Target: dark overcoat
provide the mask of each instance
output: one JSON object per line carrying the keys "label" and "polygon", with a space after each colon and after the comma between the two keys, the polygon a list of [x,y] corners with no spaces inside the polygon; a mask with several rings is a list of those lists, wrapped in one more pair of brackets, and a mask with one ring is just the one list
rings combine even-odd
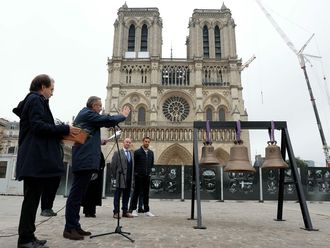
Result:
{"label": "dark overcoat", "polygon": [[100,166],[99,170],[97,173],[97,178],[89,182],[87,190],[84,196],[82,201],[81,206],[85,206],[87,207],[92,205],[95,206],[102,206],[102,202],[103,184],[103,176],[105,164],[105,160],[103,155],[101,151]]}
{"label": "dark overcoat", "polygon": [[20,119],[19,145],[18,150],[16,168],[16,177],[18,180],[22,180],[26,177],[52,177],[61,176],[65,171],[63,163],[63,152],[61,144],[61,140],[63,136],[69,134],[70,130],[69,125],[55,125],[53,117],[47,99],[42,95],[36,92],[30,92],[18,105],[13,111]]}

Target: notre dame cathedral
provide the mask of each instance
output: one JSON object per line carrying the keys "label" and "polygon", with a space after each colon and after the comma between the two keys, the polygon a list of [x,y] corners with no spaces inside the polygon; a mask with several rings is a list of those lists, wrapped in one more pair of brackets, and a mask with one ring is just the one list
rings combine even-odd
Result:
{"label": "notre dame cathedral", "polygon": [[[248,118],[242,97],[241,73],[242,63],[236,52],[235,24],[230,11],[223,3],[221,9],[195,9],[190,17],[188,26],[189,30],[186,40],[187,55],[186,59],[162,58],[162,31],[163,21],[157,8],[129,8],[125,3],[118,11],[118,16],[114,24],[114,38],[112,59],[108,59],[108,71],[107,94],[104,111],[108,114],[116,114],[122,106],[127,105],[132,109],[131,114],[121,126],[122,130],[121,139],[128,136],[132,139],[135,149],[141,145],[143,136],[149,136],[151,140],[151,149],[155,152],[155,165],[192,165],[193,137],[193,121],[247,121]],[[216,130],[211,130],[211,140],[215,149],[215,155],[220,160],[226,161],[229,157],[229,151],[235,139],[235,130]],[[249,148],[249,136],[248,131],[243,131],[241,135],[243,141]],[[200,129],[199,136],[200,151],[205,139],[205,131]]]}

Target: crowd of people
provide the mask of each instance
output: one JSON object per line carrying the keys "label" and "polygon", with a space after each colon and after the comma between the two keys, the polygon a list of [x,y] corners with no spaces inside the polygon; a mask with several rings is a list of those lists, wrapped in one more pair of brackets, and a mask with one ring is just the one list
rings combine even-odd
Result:
{"label": "crowd of people", "polygon": [[[53,95],[55,80],[44,73],[35,77],[31,82],[29,92],[13,111],[20,119],[19,145],[17,157],[16,180],[23,180],[23,186],[24,196],[22,204],[18,232],[17,248],[47,248],[46,240],[38,239],[35,235],[36,228],[35,223],[39,202],[41,202],[41,216],[57,216],[52,208],[61,177],[65,171],[63,160],[63,154],[62,141],[65,136],[76,137],[83,132],[87,132],[88,136],[84,142],[75,142],[72,147],[72,168],[73,180],[66,203],[63,237],[72,240],[81,240],[88,236],[92,233],[82,229],[80,222],[80,210],[82,206],[85,217],[96,217],[96,206],[101,206],[103,177],[103,171],[105,164],[104,156],[101,151],[101,145],[106,144],[107,140],[101,140],[100,128],[104,127],[108,128],[116,126],[127,118],[130,113],[129,107],[124,106],[118,115],[101,115],[102,105],[101,97],[93,96],[89,97],[85,107],[81,109],[74,121],[73,125],[55,123],[49,104],[49,98]],[[131,150],[132,140],[128,137],[123,138],[123,147],[114,153],[110,165],[112,174],[116,181],[116,189],[114,195],[114,203],[113,218],[119,218],[123,217],[130,218],[136,217],[142,213],[150,217],[155,216],[150,212],[149,201],[150,171],[154,164],[154,156],[153,151],[149,149],[150,137],[144,137],[140,148],[135,151]]]}

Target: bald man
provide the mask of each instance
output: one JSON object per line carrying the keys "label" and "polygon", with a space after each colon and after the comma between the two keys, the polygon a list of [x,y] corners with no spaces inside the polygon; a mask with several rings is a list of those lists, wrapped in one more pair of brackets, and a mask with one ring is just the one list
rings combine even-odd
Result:
{"label": "bald man", "polygon": [[134,168],[134,157],[133,153],[130,148],[132,142],[130,138],[125,138],[123,142],[123,146],[121,150],[115,152],[112,158],[111,168],[113,175],[116,179],[116,190],[114,194],[114,203],[113,218],[120,218],[120,198],[122,193],[122,217],[131,218],[133,217],[131,213],[128,212],[128,205],[129,199],[133,185],[134,175],[133,176]]}

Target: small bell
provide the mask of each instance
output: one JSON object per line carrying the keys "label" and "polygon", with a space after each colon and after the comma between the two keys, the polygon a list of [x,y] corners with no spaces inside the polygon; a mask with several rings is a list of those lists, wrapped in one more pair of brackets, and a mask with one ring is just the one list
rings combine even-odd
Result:
{"label": "small bell", "polygon": [[276,145],[276,141],[272,141],[274,142],[268,142],[268,146],[265,149],[265,159],[262,165],[261,166],[262,169],[276,169],[287,168],[289,167],[287,163],[283,160],[281,153],[280,147]]}
{"label": "small bell", "polygon": [[202,148],[202,153],[200,161],[200,165],[202,166],[213,165],[219,165],[220,163],[218,159],[214,156],[214,147],[213,147],[211,142],[205,142],[203,147]]}
{"label": "small bell", "polygon": [[201,158],[199,163],[201,166],[214,165],[218,165],[220,164],[219,160],[215,157],[214,152],[214,148],[212,145],[210,131],[210,124],[208,119],[206,122],[206,140],[203,144],[205,145],[202,148],[202,153]]}

